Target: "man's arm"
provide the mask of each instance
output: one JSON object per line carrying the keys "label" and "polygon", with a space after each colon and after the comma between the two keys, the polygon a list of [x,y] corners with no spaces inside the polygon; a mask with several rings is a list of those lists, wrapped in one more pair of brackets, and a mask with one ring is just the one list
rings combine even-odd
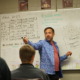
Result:
{"label": "man's arm", "polygon": [[68,58],[68,56],[71,56],[72,54],[71,50],[70,52],[69,50],[65,55],[60,57],[60,60],[61,62]]}
{"label": "man's arm", "polygon": [[68,58],[68,56],[66,55],[64,55],[60,57],[60,60],[61,62]]}
{"label": "man's arm", "polygon": [[32,46],[37,50],[40,50],[42,46],[42,45],[41,42],[42,44],[41,39],[39,42],[35,43],[34,43],[30,41],[26,38],[24,36],[23,41],[25,44],[28,44]]}
{"label": "man's arm", "polygon": [[40,50],[42,46],[41,41],[40,41],[36,43],[34,43],[30,41],[28,41],[28,44],[32,46],[37,50]]}

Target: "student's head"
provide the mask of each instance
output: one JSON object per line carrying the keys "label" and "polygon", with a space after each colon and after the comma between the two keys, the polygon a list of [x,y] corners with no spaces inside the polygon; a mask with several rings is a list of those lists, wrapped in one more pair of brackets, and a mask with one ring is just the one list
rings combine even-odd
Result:
{"label": "student's head", "polygon": [[49,41],[52,41],[55,33],[54,29],[52,27],[48,27],[44,29],[45,39]]}
{"label": "student's head", "polygon": [[35,53],[35,49],[31,46],[27,44],[26,44],[20,48],[19,53],[20,58],[23,64],[24,63],[31,63],[32,64],[34,59]]}

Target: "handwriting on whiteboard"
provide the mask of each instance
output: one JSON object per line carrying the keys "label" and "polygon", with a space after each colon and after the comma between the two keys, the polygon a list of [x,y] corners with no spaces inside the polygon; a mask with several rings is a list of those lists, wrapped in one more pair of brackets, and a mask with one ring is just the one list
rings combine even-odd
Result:
{"label": "handwriting on whiteboard", "polygon": [[10,16],[12,17],[7,16],[3,16],[1,20],[1,34],[2,32],[1,36],[1,40],[4,41],[18,40],[22,38],[20,37],[25,37],[25,36],[29,38],[30,39],[35,39],[36,37],[36,39],[40,37],[38,33],[38,21],[37,17],[32,17],[28,18],[30,17],[26,18],[28,17],[22,18],[19,17],[21,16]]}

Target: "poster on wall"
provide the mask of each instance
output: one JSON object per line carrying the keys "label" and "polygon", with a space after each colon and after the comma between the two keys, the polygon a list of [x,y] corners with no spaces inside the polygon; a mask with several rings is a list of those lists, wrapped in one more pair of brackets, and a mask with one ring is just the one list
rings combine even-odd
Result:
{"label": "poster on wall", "polygon": [[41,9],[50,9],[51,7],[51,0],[41,0]]}
{"label": "poster on wall", "polygon": [[63,0],[63,8],[72,7],[73,7],[73,0]]}
{"label": "poster on wall", "polygon": [[24,11],[28,10],[28,0],[18,0],[19,4],[19,11]]}

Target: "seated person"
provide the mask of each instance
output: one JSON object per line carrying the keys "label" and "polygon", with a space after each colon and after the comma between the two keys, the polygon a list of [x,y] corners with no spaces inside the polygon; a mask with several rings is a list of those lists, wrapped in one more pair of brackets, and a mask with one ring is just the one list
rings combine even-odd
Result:
{"label": "seated person", "polygon": [[34,60],[35,54],[35,49],[31,46],[27,44],[26,44],[20,48],[19,53],[20,58],[22,63],[18,69],[12,71],[12,79],[22,79],[20,78],[25,79],[23,78],[32,79],[39,78],[45,80],[49,80],[48,76],[46,75],[48,74],[46,74],[42,71],[41,70],[36,68],[32,65]]}
{"label": "seated person", "polygon": [[0,56],[0,80],[11,80],[11,74],[9,69],[5,61],[6,60],[3,60]]}

